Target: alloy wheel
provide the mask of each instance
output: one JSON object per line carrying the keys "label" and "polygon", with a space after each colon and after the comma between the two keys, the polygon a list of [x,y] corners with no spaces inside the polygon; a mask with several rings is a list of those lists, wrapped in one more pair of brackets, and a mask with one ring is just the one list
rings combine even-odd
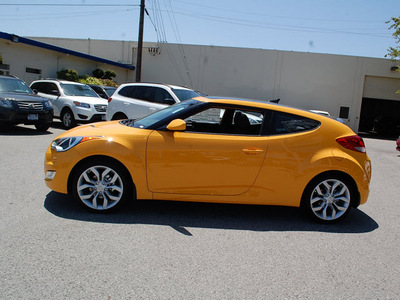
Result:
{"label": "alloy wheel", "polygon": [[345,183],[340,180],[336,179],[326,179],[317,184],[313,190],[309,199],[310,203],[310,207],[314,215],[319,219],[325,221],[332,221],[336,220],[340,218],[347,212],[350,207],[351,195],[349,187]]}
{"label": "alloy wheel", "polygon": [[107,210],[117,205],[121,200],[123,196],[124,188],[122,177],[113,169],[107,166],[97,165],[88,168],[82,172],[77,182],[77,193],[80,200],[88,207],[94,210]]}

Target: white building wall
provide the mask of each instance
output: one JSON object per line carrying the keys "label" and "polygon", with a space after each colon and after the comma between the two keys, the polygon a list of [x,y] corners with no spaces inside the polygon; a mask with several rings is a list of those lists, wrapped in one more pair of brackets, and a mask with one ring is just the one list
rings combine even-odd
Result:
{"label": "white building wall", "polygon": [[[134,76],[134,72],[125,69],[78,57],[20,43],[15,43],[11,41],[0,39],[0,51],[3,58],[3,63],[10,65],[10,74],[17,76],[30,84],[32,78],[25,73],[27,67],[42,70],[41,78],[56,78],[57,72],[63,69],[74,69],[81,75],[92,75],[92,71],[98,68],[108,70],[112,70],[117,73],[117,80],[120,82],[125,82]],[[67,49],[78,51],[68,46]],[[52,44],[49,40],[47,43]],[[97,48],[101,48],[100,46],[96,46]],[[85,51],[80,52],[87,53]]]}

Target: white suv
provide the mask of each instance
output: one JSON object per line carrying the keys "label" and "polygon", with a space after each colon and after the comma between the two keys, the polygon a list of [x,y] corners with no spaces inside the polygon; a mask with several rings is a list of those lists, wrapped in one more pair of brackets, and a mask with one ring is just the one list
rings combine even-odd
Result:
{"label": "white suv", "polygon": [[205,95],[201,93],[184,87],[172,85],[151,83],[127,83],[121,85],[108,100],[107,121],[122,119],[137,119],[176,103],[189,99]]}
{"label": "white suv", "polygon": [[70,128],[76,125],[76,123],[91,122],[105,120],[108,102],[96,94],[89,86],[80,83],[54,79],[47,79],[45,80],[38,80],[31,83],[30,88],[36,92],[39,95],[50,100],[54,109],[54,116],[60,118],[65,128]]}

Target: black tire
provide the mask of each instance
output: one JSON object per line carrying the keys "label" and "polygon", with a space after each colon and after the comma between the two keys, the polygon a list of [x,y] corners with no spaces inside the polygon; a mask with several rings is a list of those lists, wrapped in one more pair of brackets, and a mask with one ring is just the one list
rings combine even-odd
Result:
{"label": "black tire", "polygon": [[92,211],[101,212],[109,211],[113,210],[117,207],[121,207],[126,200],[132,198],[133,185],[129,174],[126,169],[117,162],[112,160],[102,159],[97,158],[86,162],[78,167],[74,172],[72,179],[72,185],[71,190],[73,198],[76,200],[86,208]]}
{"label": "black tire", "polygon": [[50,126],[50,124],[46,123],[37,123],[36,125],[35,123],[35,127],[38,131],[42,131],[44,132],[48,130]]}
{"label": "black tire", "polygon": [[68,129],[72,128],[76,126],[76,123],[73,112],[68,108],[67,108],[62,111],[60,118],[64,127],[67,129]]}
{"label": "black tire", "polygon": [[323,174],[313,179],[307,186],[302,196],[301,206],[306,213],[314,220],[321,223],[334,223],[344,218],[349,212],[356,198],[356,192],[353,184],[348,178],[340,174]]}
{"label": "black tire", "polygon": [[128,119],[128,118],[125,114],[120,112],[121,113],[117,113],[113,116],[112,120],[119,120]]}

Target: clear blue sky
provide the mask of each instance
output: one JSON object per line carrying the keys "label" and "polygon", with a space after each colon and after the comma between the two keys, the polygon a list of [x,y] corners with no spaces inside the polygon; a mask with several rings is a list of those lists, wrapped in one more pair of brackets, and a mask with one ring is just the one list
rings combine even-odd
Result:
{"label": "clear blue sky", "polygon": [[[270,49],[361,56],[384,58],[388,47],[397,45],[386,23],[391,17],[400,16],[400,0],[179,0],[146,0],[146,8],[150,16],[146,15],[144,41],[152,42],[163,41],[174,43]],[[53,37],[136,41],[138,36],[139,10],[140,0],[0,0],[0,31],[28,37]]]}

